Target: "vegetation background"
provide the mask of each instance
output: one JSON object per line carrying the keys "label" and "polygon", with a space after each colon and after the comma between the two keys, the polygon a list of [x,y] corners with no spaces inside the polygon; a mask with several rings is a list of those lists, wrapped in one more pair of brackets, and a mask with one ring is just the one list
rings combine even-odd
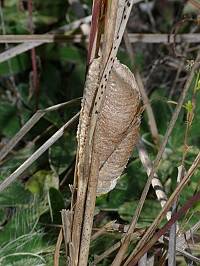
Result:
{"label": "vegetation background", "polygon": [[[73,174],[76,151],[76,136],[77,122],[65,132],[64,136],[53,145],[30,167],[12,184],[4,191],[0,193],[0,265],[4,266],[19,265],[53,265],[53,257],[56,243],[62,222],[60,212],[64,208],[68,208],[71,200],[71,194],[69,185],[73,183]],[[88,22],[61,33],[67,36],[65,40],[44,44],[10,59],[0,64],[0,148],[3,148],[37,110],[42,109],[77,98],[82,97],[86,70]],[[180,43],[175,45],[175,51],[172,45],[165,43],[155,44],[153,37],[151,43],[139,42],[132,44],[133,57],[127,52],[127,48],[123,41],[118,54],[118,58],[133,70],[138,69],[141,76],[154,113],[161,142],[189,72],[191,60],[195,59],[200,43]],[[57,29],[61,26],[71,23],[91,14],[91,1],[49,0],[42,1],[14,0],[0,0],[0,28],[1,34],[41,34]],[[171,194],[177,183],[177,168],[182,162],[184,150],[188,147],[184,163],[186,170],[190,167],[199,150],[200,138],[199,121],[200,113],[199,72],[196,72],[189,92],[165,151],[160,165],[158,174],[167,195]],[[200,9],[188,1],[181,1],[177,0],[165,1],[158,0],[152,1],[146,0],[135,5],[130,17],[127,29],[128,33],[170,33],[174,27],[180,33],[199,33],[199,25],[196,19]],[[94,230],[115,219],[118,224],[125,225],[130,222],[137,205],[147,178],[147,174],[139,159],[135,149],[124,173],[114,190],[104,196],[97,198]],[[0,163],[0,180],[3,180],[25,161],[36,150],[80,109],[80,99],[69,106],[47,113]],[[152,222],[161,209],[153,188],[151,188],[137,226],[138,229],[146,229]],[[93,241],[91,245],[90,261],[121,239],[121,233],[110,231]],[[141,128],[141,136],[150,157],[154,161],[158,148],[150,134],[148,117],[144,111]],[[200,205],[198,201],[179,221],[180,229],[184,232],[200,221]],[[182,206],[187,199],[199,191],[200,183],[200,174],[198,170],[179,197],[179,206]],[[200,256],[200,231],[196,231],[192,253],[196,256]],[[110,265],[113,258],[113,254],[103,260],[98,265]],[[60,265],[65,265],[65,253],[63,244],[60,254]],[[183,256],[177,256],[177,265],[187,265]],[[0,44],[1,52],[14,46],[13,44]],[[185,140],[185,133],[189,123],[189,131]],[[78,41],[73,38],[78,35],[82,37]],[[190,18],[182,23],[182,18]],[[183,55],[177,57],[177,53]]]}

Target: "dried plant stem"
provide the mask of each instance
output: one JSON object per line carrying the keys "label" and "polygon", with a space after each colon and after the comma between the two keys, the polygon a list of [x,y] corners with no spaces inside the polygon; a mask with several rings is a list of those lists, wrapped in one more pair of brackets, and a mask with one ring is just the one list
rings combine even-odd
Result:
{"label": "dried plant stem", "polygon": [[56,43],[72,41],[81,41],[83,38],[84,37],[80,34],[71,35],[59,34],[53,34],[47,33],[49,34],[39,34],[21,35],[1,35],[0,38],[0,43],[19,43],[28,44],[35,43],[39,45],[46,43]]}
{"label": "dried plant stem", "polygon": [[67,260],[67,262],[69,258],[68,256],[69,252],[68,250],[70,241],[70,237],[71,227],[72,226],[71,222],[72,214],[69,210],[64,209],[61,211],[62,223],[63,231],[62,229],[63,234],[65,243],[65,249]]}
{"label": "dried plant stem", "polygon": [[[19,35],[21,34],[15,35],[4,35],[6,34],[0,36],[0,43],[24,43],[18,46],[27,45],[27,49],[26,51],[30,49],[29,46],[32,42],[33,47],[36,47],[45,43],[60,42],[65,42],[70,41],[80,42],[83,40],[83,36],[80,34],[71,35],[67,35],[56,33],[61,32],[65,30],[65,27],[67,32],[71,24],[74,30],[74,25],[78,27],[82,23],[89,23],[92,16],[88,16],[75,22],[57,29],[53,35],[53,33],[41,34]],[[155,43],[160,44],[158,43],[170,44],[174,42],[174,35],[165,34],[147,33],[128,33],[130,43]],[[176,34],[176,43],[200,43],[200,33],[189,33],[187,34]],[[170,40],[169,38],[170,35]]]}
{"label": "dried plant stem", "polygon": [[[97,113],[93,114],[93,107],[91,102],[91,118],[89,121],[89,126],[85,138],[84,151],[82,157],[79,157],[79,149],[77,155],[77,161],[75,173],[74,188],[77,188],[76,197],[76,201],[72,198],[72,209],[74,206],[74,212],[72,232],[71,237],[72,245],[74,249],[74,256],[70,255],[72,261],[72,265],[86,266],[87,264],[92,228],[94,211],[96,199],[96,191],[99,173],[99,163],[98,154],[93,145],[95,138],[94,130],[96,126],[96,114]],[[106,19],[105,24],[104,34],[107,41],[109,38],[113,39],[113,28],[115,24],[117,9],[118,0],[111,3],[110,8],[106,9],[106,12],[112,12],[111,14],[106,14],[106,18],[113,21],[113,23],[109,23]],[[104,68],[106,68],[107,62],[110,55],[110,53],[105,56],[103,61],[106,65],[102,66],[101,74],[103,77]],[[98,86],[96,89],[94,86],[93,91],[97,90],[98,95]],[[81,116],[80,119],[87,119]],[[100,73],[95,73],[99,76],[100,76]],[[108,42],[107,45],[111,45]],[[76,176],[78,172],[79,176]],[[93,17],[95,14],[93,12]],[[110,19],[109,15],[112,17]],[[115,52],[117,52],[117,48]]]}
{"label": "dried plant stem", "polygon": [[[23,42],[23,43],[9,49],[5,51],[0,54],[0,63],[4,62],[14,57],[35,47],[37,47],[45,43],[74,41],[72,42],[83,42],[83,38],[87,43],[88,39],[79,34],[70,36],[58,34],[54,34],[48,33],[50,34],[36,35],[0,35],[0,43],[19,43]],[[169,34],[129,34],[129,38],[131,43],[155,43],[160,44],[158,43],[167,44],[174,42],[173,35],[170,35],[170,41],[169,38]],[[196,33],[194,34],[180,34],[176,35],[176,43],[200,43],[200,34]],[[56,31],[54,32],[60,32],[69,30],[71,25],[73,30],[75,26],[78,27],[82,23],[86,23],[90,22],[91,16],[89,16],[74,22],[71,24],[64,26]]]}
{"label": "dried plant stem", "polygon": [[[183,104],[185,98],[188,91],[194,75],[196,69],[199,64],[200,56],[200,51],[193,66],[186,83],[182,92],[175,110],[173,114],[165,135],[161,146],[159,150],[155,160],[150,174],[143,191],[141,196],[140,201],[136,210],[130,226],[129,230],[123,239],[121,247],[114,261],[112,266],[116,265],[120,265],[123,259],[129,245],[130,241],[130,235],[134,230],[137,222],[145,201],[148,192],[153,178],[155,173],[158,168],[161,159],[169,138],[174,127],[179,114]],[[129,260],[128,259],[124,265],[128,264]],[[147,240],[145,238],[144,242]]]}
{"label": "dried plant stem", "polygon": [[143,237],[139,242],[135,249],[126,261],[124,265],[129,265],[129,263],[136,254],[139,254],[140,251],[145,245],[153,235],[156,229],[165,215],[166,213],[172,205],[174,201],[186,185],[190,179],[194,172],[198,166],[200,161],[200,151],[199,153],[196,157],[192,165],[185,176],[179,184],[166,203],[163,209],[160,213],[156,218],[152,224],[148,229]]}
{"label": "dried plant stem", "polygon": [[[120,245],[121,245],[121,241],[119,241],[113,245],[108,249],[100,255],[96,256],[92,264],[93,265],[95,265],[107,257],[111,254],[118,249],[119,249]],[[132,234],[131,239],[133,241],[137,239],[139,237],[144,233],[144,230],[141,230],[139,233],[135,232]]]}
{"label": "dried plant stem", "polygon": [[[43,40],[36,41],[25,43],[23,43],[7,50],[6,51],[1,53],[0,56],[0,63],[1,63],[8,60],[9,59],[16,56],[35,47],[37,47],[45,43],[45,40],[43,39]],[[91,19],[91,15],[87,17],[83,18],[69,24],[61,27],[57,29],[50,32],[48,33],[61,33],[76,29],[77,28],[83,23],[89,23]],[[56,39],[54,35],[53,38],[51,36],[51,39]],[[45,34],[43,36],[45,39]],[[1,41],[1,36],[0,39]],[[29,37],[30,39],[30,36]],[[47,38],[48,40],[48,37]]]}
{"label": "dried plant stem", "polygon": [[103,52],[101,70],[101,76],[105,67],[111,51],[113,44],[115,36],[116,24],[117,14],[118,4],[118,0],[114,0],[116,1],[108,1],[107,11],[106,14],[105,21],[106,29],[104,34],[103,45],[103,49],[102,47]]}
{"label": "dried plant stem", "polygon": [[80,249],[79,266],[87,266],[89,251],[91,234],[92,230],[94,212],[96,199],[96,192],[98,180],[99,166],[99,162],[95,159],[94,155],[91,165],[91,169],[90,178],[88,184],[87,196],[85,205],[85,209],[83,223],[81,240]]}
{"label": "dried plant stem", "polygon": [[92,14],[94,14],[92,17],[90,34],[89,39],[89,44],[87,58],[87,65],[89,66],[90,63],[97,57],[99,49],[99,44],[101,36],[100,27],[101,29],[100,25],[101,9],[102,9],[103,1],[101,0],[97,0],[99,1],[93,1]]}
{"label": "dried plant stem", "polygon": [[[176,222],[171,226],[169,236],[168,254],[168,266],[175,266],[176,264],[176,240],[177,236],[176,234],[178,230],[177,229],[177,222]],[[184,168],[182,165],[178,167],[178,173],[177,180],[177,184],[180,183],[181,179],[185,176],[186,173]],[[176,200],[173,205],[172,208],[172,214],[175,214],[177,210],[178,197]]]}
{"label": "dried plant stem", "polygon": [[[155,230],[165,214],[167,210],[172,204],[178,193],[179,194],[180,193],[189,180],[191,176],[192,176],[200,161],[200,153],[199,153],[196,158],[188,173],[174,192],[166,204],[163,210],[158,216],[152,225],[147,231],[142,239],[137,246],[137,251],[132,252],[128,259],[127,260],[124,265],[132,266],[136,265],[137,261],[150,249],[163,234],[165,234],[168,229],[195,203],[200,200],[200,192],[199,192],[188,200],[182,208],[176,213],[172,216],[171,220],[156,233],[155,232]],[[144,238],[146,243],[141,244],[144,240]],[[155,234],[153,235],[154,232]]]}
{"label": "dried plant stem", "polygon": [[4,190],[16,180],[30,165],[34,162],[50,147],[61,137],[62,137],[65,131],[72,123],[76,121],[79,116],[79,113],[78,113],[72,118],[64,125],[50,138],[37,150],[19,167],[9,176],[0,184],[0,192],[2,192]]}
{"label": "dried plant stem", "polygon": [[59,255],[60,251],[60,248],[62,243],[63,237],[62,229],[60,229],[59,235],[57,241],[55,249],[54,258],[54,266],[59,266],[59,259],[60,253]]}
{"label": "dried plant stem", "polygon": [[[151,184],[155,191],[157,198],[160,202],[162,209],[166,203],[168,199],[166,194],[165,193],[163,186],[157,174],[155,173],[153,178],[152,179]],[[140,140],[137,145],[138,153],[143,166],[144,167],[146,171],[148,176],[149,176],[152,170],[152,163],[149,158],[146,150],[144,145],[141,140]],[[171,218],[171,211],[168,211],[166,215],[167,220],[170,220]]]}
{"label": "dried plant stem", "polygon": [[62,103],[49,107],[45,109],[41,109],[36,112],[24,125],[9,142],[1,149],[0,154],[0,163],[9,153],[17,144],[31,129],[46,113],[54,111],[59,109],[60,108],[66,107],[75,104],[80,103],[80,99],[82,98],[77,98],[64,103]]}

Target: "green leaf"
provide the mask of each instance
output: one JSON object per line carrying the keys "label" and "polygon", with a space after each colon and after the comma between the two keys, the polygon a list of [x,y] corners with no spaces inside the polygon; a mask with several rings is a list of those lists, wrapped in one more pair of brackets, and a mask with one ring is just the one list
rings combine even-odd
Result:
{"label": "green leaf", "polygon": [[184,107],[187,111],[188,112],[192,112],[193,108],[193,105],[191,100],[188,100],[186,104],[182,106],[184,106]]}
{"label": "green leaf", "polygon": [[16,115],[16,107],[7,102],[1,102],[0,107],[0,133],[5,136],[7,137],[11,137],[20,129],[20,125],[18,117]]}
{"label": "green leaf", "polygon": [[[26,70],[31,66],[30,61],[30,56],[26,53],[24,53],[11,59],[10,60],[8,65],[8,63],[7,61],[0,64],[0,75],[5,76],[15,75]],[[12,72],[11,74],[10,72],[9,63],[11,66]]]}
{"label": "green leaf", "polygon": [[62,174],[69,166],[73,160],[76,153],[76,140],[74,134],[66,133],[63,138],[55,143],[49,150],[49,159],[50,165],[52,170],[58,175]]}
{"label": "green leaf", "polygon": [[61,192],[54,188],[50,188],[49,193],[49,199],[50,207],[51,211],[52,221],[53,222],[57,224],[58,224],[62,223],[61,218],[61,210],[65,208],[64,199],[61,193]]}
{"label": "green leaf", "polygon": [[23,205],[26,206],[33,200],[33,198],[30,192],[26,190],[25,191],[24,184],[23,186],[20,182],[16,182],[10,186],[4,191],[0,193],[0,207],[22,207]]}
{"label": "green leaf", "polygon": [[47,193],[51,187],[59,188],[58,187],[58,179],[52,171],[41,170],[37,172],[28,180],[28,181],[26,184],[26,188],[34,194],[38,194]]}
{"label": "green leaf", "polygon": [[[156,216],[159,212],[161,208],[159,202],[155,200],[150,200],[146,199],[145,202],[144,207],[142,211],[141,215],[139,219],[139,225],[143,227],[146,226],[150,225],[155,218]],[[126,202],[122,205],[120,206],[119,211],[120,217],[124,220],[130,222],[138,205],[139,202],[137,201],[132,201],[130,202]]]}

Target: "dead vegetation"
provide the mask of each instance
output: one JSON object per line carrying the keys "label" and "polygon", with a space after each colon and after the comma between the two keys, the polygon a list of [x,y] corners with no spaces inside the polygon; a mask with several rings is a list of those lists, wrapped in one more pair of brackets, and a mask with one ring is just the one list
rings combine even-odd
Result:
{"label": "dead vegetation", "polygon": [[[0,265],[27,264],[86,266],[91,265],[170,265],[200,264],[199,229],[199,173],[198,169],[200,157],[199,146],[199,121],[200,109],[198,105],[200,85],[199,19],[200,3],[196,0],[191,0],[181,3],[172,0],[169,4],[159,1],[131,1],[123,0],[115,1],[93,0],[92,15],[81,17],[89,3],[82,5],[80,1],[68,1],[69,6],[77,16],[77,20],[56,29],[50,28],[48,34],[35,33],[34,10],[39,4],[29,0],[27,7],[28,34],[10,35],[6,32],[4,12],[9,12],[3,0],[1,4],[1,26],[3,35],[0,41],[6,44],[6,49],[0,53],[0,62],[8,63],[8,74],[2,76],[1,83],[2,96],[1,137],[0,162],[1,166],[0,201],[1,239]],[[17,55],[23,57],[24,52],[31,50],[30,63],[24,71],[12,61]],[[41,44],[59,45],[55,54],[53,49],[45,52],[52,64],[46,63]],[[10,115],[13,110],[21,123],[13,130],[13,119],[9,128],[5,117]],[[78,77],[78,88],[84,88],[80,114],[80,95],[72,94]],[[69,70],[66,74],[59,60],[65,60],[65,55],[68,59],[63,65]],[[29,75],[24,83],[22,77],[28,69]],[[81,67],[74,77],[73,66]],[[64,80],[66,85],[66,93],[61,93]],[[24,42],[11,47],[7,43]],[[22,90],[28,83],[28,94]],[[57,72],[57,66],[62,73],[62,79]],[[81,54],[81,50],[85,50],[85,59]],[[24,238],[27,246],[20,242]],[[88,31],[90,20],[91,24],[89,36]],[[61,47],[64,55],[59,55]],[[84,76],[83,66],[87,68]],[[60,98],[66,102],[60,104]],[[36,133],[31,129],[36,126]],[[4,72],[5,64],[0,71]],[[52,101],[54,105],[47,107]],[[19,249],[14,243],[19,243]],[[54,88],[58,82],[58,89]],[[79,123],[76,132],[78,117]]]}

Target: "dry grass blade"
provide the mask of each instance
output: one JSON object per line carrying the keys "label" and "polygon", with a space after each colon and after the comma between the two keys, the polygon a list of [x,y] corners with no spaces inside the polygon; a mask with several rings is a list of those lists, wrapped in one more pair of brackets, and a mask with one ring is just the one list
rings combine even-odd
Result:
{"label": "dry grass blade", "polygon": [[157,43],[170,44],[174,43],[174,39],[175,39],[175,43],[200,43],[200,34],[198,33],[179,34],[176,35],[172,34],[164,34],[148,33],[144,34],[139,33],[137,34],[129,34],[129,38],[131,43],[141,42],[144,43]]}
{"label": "dry grass blade", "polygon": [[194,262],[198,264],[199,266],[200,262],[200,258],[197,257],[184,250],[178,248],[176,249],[178,253],[182,255],[186,258],[190,260],[192,262]]}
{"label": "dry grass blade", "polygon": [[50,138],[37,150],[19,167],[9,176],[0,184],[0,192],[2,192],[4,190],[18,178],[24,171],[40,157],[46,150],[50,147],[61,137],[62,137],[65,131],[70,125],[76,121],[79,116],[79,113],[78,113],[72,118],[64,125]]}
{"label": "dry grass blade", "polygon": [[[0,56],[0,63],[1,63],[16,56],[33,48],[41,45],[45,42],[41,41],[42,42],[36,41],[38,42],[27,43],[23,43],[7,50],[1,53]],[[89,23],[91,19],[91,16],[87,16],[87,17],[81,19],[59,28],[48,33],[60,33],[73,30],[77,28],[83,23]]]}
{"label": "dry grass blade", "polygon": [[[168,251],[168,266],[175,266],[176,264],[176,233],[177,229],[176,231],[177,226],[176,225],[176,221],[171,227],[170,229]],[[172,216],[175,213],[176,209],[176,204],[175,202],[172,208]]]}
{"label": "dry grass blade", "polygon": [[[200,62],[200,52],[199,52],[196,59],[186,83],[183,90],[181,94],[177,105],[172,117],[165,135],[164,138],[163,142],[154,162],[152,170],[148,179],[141,197],[143,204],[144,202],[147,194],[151,183],[151,181],[155,173],[161,159],[169,137],[173,129],[183,104],[185,98],[188,91],[194,75],[196,68],[199,66]],[[154,221],[157,226],[157,223],[160,219],[166,212],[166,206],[168,206],[167,211],[169,208],[171,203],[172,197],[178,196],[178,194],[173,194],[179,192],[177,189],[175,191],[167,202],[162,211],[159,218]],[[138,245],[145,244],[146,241],[149,236],[149,232],[154,229],[154,224],[152,224],[152,225],[147,232],[144,237]],[[136,213],[135,217],[139,216],[138,215],[141,211],[141,206],[139,206],[136,211]],[[125,265],[126,265],[137,249],[137,246],[136,249],[130,256]],[[133,219],[134,223],[134,228],[137,220],[137,218]],[[186,180],[188,181],[190,177],[189,173]],[[194,162],[195,167],[196,160],[198,160],[198,156]],[[183,179],[179,185],[180,186],[185,179]],[[166,204],[170,202],[169,206]],[[190,169],[193,170],[193,168]]]}
{"label": "dry grass blade", "polygon": [[[155,173],[153,178],[151,184],[155,191],[157,198],[159,201],[161,205],[163,208],[168,199],[163,187],[163,186],[159,178],[156,173]],[[144,167],[146,171],[148,176],[149,176],[152,170],[153,165],[148,156],[148,154],[142,141],[140,140],[137,145],[138,153],[143,166]],[[170,220],[171,218],[171,211],[168,211],[166,215],[167,219]]]}
{"label": "dry grass blade", "polygon": [[59,104],[43,109],[37,111],[24,125],[9,142],[1,149],[0,154],[0,163],[7,155],[17,144],[31,129],[46,113],[58,110],[58,109],[69,106],[74,104],[79,103],[81,98],[77,98],[70,101]]}
{"label": "dry grass blade", "polygon": [[147,266],[147,253],[145,253],[143,257],[139,260],[138,265],[139,266]]}
{"label": "dry grass blade", "polygon": [[70,260],[69,256],[68,258],[69,251],[70,237],[71,227],[72,213],[68,210],[63,209],[61,212],[62,222],[63,228],[63,232],[65,244],[65,248],[67,260],[69,259]]}
{"label": "dry grass blade", "polygon": [[[121,244],[121,241],[119,241],[116,243],[100,255],[96,256],[92,264],[93,265],[95,265],[101,261],[105,258],[107,257],[119,248]],[[131,240],[134,241],[135,241],[143,235],[145,231],[145,229],[139,229],[141,230],[136,230],[131,236]],[[126,225],[124,232],[127,232],[128,231],[128,227],[130,226]]]}
{"label": "dry grass blade", "polygon": [[54,266],[59,266],[59,260],[60,254],[60,250],[63,238],[63,233],[61,228],[59,234],[57,241],[55,249],[54,258]]}
{"label": "dry grass blade", "polygon": [[[171,266],[175,266],[176,264],[176,238],[177,238],[176,234],[178,230],[177,229],[177,224],[176,222],[171,226],[169,236],[168,254],[168,265]],[[180,183],[181,179],[185,176],[186,172],[183,166],[179,166],[178,169],[177,184]],[[173,215],[176,211],[177,209],[178,198],[177,198],[172,207],[172,213]]]}
{"label": "dry grass blade", "polygon": [[2,35],[0,38],[0,43],[34,43],[38,42],[39,44],[44,43],[63,42],[72,41],[70,40],[74,41],[80,37],[80,41],[82,40],[81,35],[71,35],[67,36],[63,34],[32,34],[30,35]]}
{"label": "dry grass blade", "polygon": [[[34,47],[47,43],[60,42],[72,41],[77,42],[81,42],[83,39],[83,35],[81,34],[66,35],[62,34],[65,28],[68,30],[68,24],[52,32],[46,34],[14,35],[0,35],[0,43],[21,43],[25,46],[19,45],[14,48],[9,49],[11,55],[11,51],[18,47],[19,48],[15,50],[21,50],[26,49],[26,45],[29,51],[29,47],[27,44],[34,45]],[[196,44],[200,43],[200,33],[177,34],[176,36],[167,34],[145,33],[129,33],[128,35],[130,43],[155,43],[160,44],[158,43],[170,44],[174,42],[174,38],[176,38],[176,43],[183,43],[189,44],[191,43]],[[80,20],[86,23],[90,23],[90,16]],[[87,34],[85,40],[88,41]],[[77,22],[77,27],[80,26]],[[3,55],[4,51],[2,54]]]}
{"label": "dry grass blade", "polygon": [[[190,177],[191,177],[198,166],[200,161],[200,152],[195,159],[192,165],[188,171],[186,175],[182,180],[173,193],[169,199],[166,203],[163,209],[157,217],[153,223],[146,232],[144,236],[139,242],[136,248],[131,254],[126,262],[126,266],[131,260],[133,256],[135,259],[135,254],[141,250],[144,246],[146,250],[146,244],[153,235],[156,229],[160,223],[166,213],[169,209],[173,203],[174,201],[186,185],[190,179]],[[167,224],[168,228],[169,227],[178,219],[174,219],[175,214]],[[179,211],[179,216],[182,215],[182,207]],[[194,199],[190,201],[193,205],[194,202]],[[199,197],[199,194],[197,194],[197,197]],[[173,223],[170,223],[172,222],[173,220]],[[176,215],[177,217],[177,212]],[[155,236],[154,239],[155,241]]]}
{"label": "dry grass blade", "polygon": [[[128,260],[127,260],[125,265],[132,266],[136,265],[138,261],[156,242],[161,236],[165,234],[170,227],[184,214],[191,208],[193,204],[194,204],[200,200],[200,192],[199,192],[193,196],[180,208],[178,212],[174,214],[170,220],[156,233],[151,237],[153,238],[148,237],[148,241],[142,246],[140,247],[136,253],[129,256]],[[195,161],[192,168],[196,168],[198,166],[200,159],[200,153],[197,157],[199,158],[196,160]],[[192,169],[191,171],[193,174],[194,169]],[[165,204],[168,205],[169,208],[169,204]],[[166,207],[165,211],[166,213],[166,209],[167,209]],[[195,163],[199,162],[198,163],[198,164]],[[190,171],[191,170],[187,171],[190,172]],[[174,196],[173,200],[175,198]],[[145,233],[144,237],[146,235]]]}
{"label": "dry grass blade", "polygon": [[[140,201],[136,210],[130,226],[129,230],[124,238],[122,242],[122,245],[114,261],[115,262],[119,261],[121,262],[127,250],[128,246],[130,242],[130,234],[134,231],[135,227],[143,206],[153,178],[156,171],[158,167],[164,151],[170,135],[174,127],[179,114],[183,104],[185,98],[188,91],[194,75],[195,71],[199,64],[200,57],[200,53],[199,53],[193,66],[189,76],[182,92],[175,110],[173,114],[165,135],[161,146],[154,162],[152,170],[147,181],[140,199]],[[129,258],[125,263],[124,265],[127,265],[130,260],[130,256]],[[144,243],[148,240],[145,238],[144,242]],[[131,253],[131,259],[133,255]]]}

